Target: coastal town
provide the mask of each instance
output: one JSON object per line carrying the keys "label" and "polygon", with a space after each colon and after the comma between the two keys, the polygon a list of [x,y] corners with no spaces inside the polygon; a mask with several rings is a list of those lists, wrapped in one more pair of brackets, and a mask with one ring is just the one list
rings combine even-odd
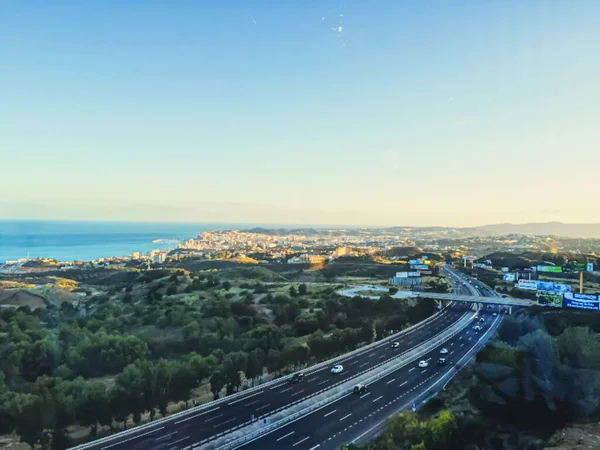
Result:
{"label": "coastal town", "polygon": [[[148,252],[133,251],[130,255],[118,255],[86,261],[60,261],[50,258],[25,258],[0,262],[0,273],[10,274],[79,268],[114,267],[138,267],[143,268],[156,267],[171,261],[179,261],[187,259],[202,260],[224,260],[262,264],[278,263],[297,264],[321,264],[345,257],[376,257],[393,248],[418,248],[425,252],[435,253],[445,258],[458,258],[465,255],[483,256],[498,250],[518,252],[530,251],[554,253],[568,251],[592,253],[600,250],[600,243],[596,239],[579,240],[535,235],[519,234],[506,235],[486,234],[470,229],[392,227],[394,228],[318,229],[313,228],[281,229],[222,230],[201,232],[195,237],[178,242],[172,240],[173,249],[154,249]],[[379,260],[384,263],[402,260],[402,254],[397,254]]]}

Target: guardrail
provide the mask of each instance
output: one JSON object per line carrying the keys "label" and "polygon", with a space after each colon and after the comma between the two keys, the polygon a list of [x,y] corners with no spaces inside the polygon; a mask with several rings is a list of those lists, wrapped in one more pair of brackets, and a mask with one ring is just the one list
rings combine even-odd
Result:
{"label": "guardrail", "polygon": [[[68,450],[84,450],[115,440],[142,432],[158,426],[163,422],[178,419],[182,419],[189,415],[193,415],[206,409],[210,409],[224,402],[230,402],[235,399],[246,395],[250,395],[257,391],[280,383],[282,384],[288,381],[294,374],[290,374],[285,376],[277,378],[262,384],[210,402],[173,414],[161,419],[142,425],[86,443],[71,448]],[[385,344],[391,340],[396,339],[412,331],[416,328],[426,324],[436,319],[447,311],[443,310],[437,312],[424,320],[396,333],[375,342],[317,364],[309,367],[303,371],[308,374],[313,373],[327,366],[354,355],[368,352]],[[225,434],[240,428],[235,427],[219,434]],[[305,399],[310,397],[303,397],[300,401]]]}
{"label": "guardrail", "polygon": [[[348,391],[350,387],[358,383],[370,384],[402,368],[458,334],[472,323],[472,318],[478,313],[468,314],[454,326],[440,333],[425,344],[420,344],[390,360],[362,372],[371,372],[375,368],[402,359],[400,363],[396,363],[376,374],[359,380],[360,375],[349,380],[345,380],[322,391],[327,391],[345,385],[341,391],[321,401],[309,406],[278,421],[260,428],[254,432],[250,432],[239,438],[228,442],[218,443],[212,443],[216,446],[210,448],[221,450],[231,450],[247,443],[299,419],[319,409],[340,399],[352,394]],[[207,444],[210,440],[206,439],[184,448],[183,450],[197,449]],[[318,392],[298,402],[303,402],[318,394]],[[253,427],[247,423],[237,429]],[[212,441],[224,436],[225,433],[220,436],[216,436]],[[256,419],[259,423],[264,415]],[[280,410],[290,409],[289,405]]]}
{"label": "guardrail", "polygon": [[[247,421],[241,424],[214,435],[199,442],[202,445],[215,440],[246,427],[256,422],[302,403],[316,396],[349,382],[356,383],[356,379],[362,375],[384,365],[388,364],[392,361],[396,360],[404,355],[417,349],[422,345],[422,343],[416,345],[403,353],[369,367],[348,379],[339,381],[340,382],[328,386],[318,391],[301,398],[294,402],[285,405],[281,407],[257,417],[252,421]],[[433,339],[449,330],[447,329],[432,338]]]}

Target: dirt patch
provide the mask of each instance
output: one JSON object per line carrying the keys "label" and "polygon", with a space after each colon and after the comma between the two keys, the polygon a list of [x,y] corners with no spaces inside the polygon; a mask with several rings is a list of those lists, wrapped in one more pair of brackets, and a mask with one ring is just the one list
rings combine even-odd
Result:
{"label": "dirt patch", "polygon": [[13,436],[0,436],[0,450],[31,450],[31,448],[28,444],[20,443],[18,438]]}
{"label": "dirt patch", "polygon": [[32,309],[45,308],[44,298],[22,290],[4,290],[0,292],[0,307],[9,308],[9,307],[16,308],[24,306],[28,306]]}
{"label": "dirt patch", "polygon": [[600,448],[600,424],[596,423],[578,424],[572,425],[558,431],[549,439],[548,444],[543,450],[596,450]]}

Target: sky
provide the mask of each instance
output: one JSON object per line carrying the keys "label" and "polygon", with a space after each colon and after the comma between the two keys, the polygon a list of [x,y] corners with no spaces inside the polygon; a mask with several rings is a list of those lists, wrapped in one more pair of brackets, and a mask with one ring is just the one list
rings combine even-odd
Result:
{"label": "sky", "polygon": [[465,226],[509,222],[600,222],[600,26],[600,2],[587,0],[388,1],[366,0],[204,0],[153,1],[109,0],[101,2],[0,0],[0,219],[114,220],[300,224]]}

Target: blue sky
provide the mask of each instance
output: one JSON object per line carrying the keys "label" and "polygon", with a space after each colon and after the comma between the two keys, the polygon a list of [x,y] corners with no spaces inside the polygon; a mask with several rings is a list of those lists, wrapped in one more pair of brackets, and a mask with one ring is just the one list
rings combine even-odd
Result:
{"label": "blue sky", "polygon": [[599,2],[585,0],[521,1],[295,1],[181,1],[27,2],[0,0],[0,151],[4,189],[0,193],[0,218],[139,220],[210,222],[309,223],[368,225],[473,225],[486,223],[561,220],[567,222],[600,222],[598,170],[600,166],[600,53]]}

